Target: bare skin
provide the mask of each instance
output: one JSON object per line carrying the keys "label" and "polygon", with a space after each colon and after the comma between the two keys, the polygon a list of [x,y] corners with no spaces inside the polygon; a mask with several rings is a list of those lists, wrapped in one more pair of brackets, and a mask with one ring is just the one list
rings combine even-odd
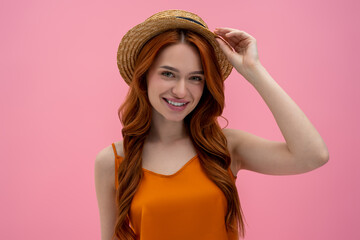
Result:
{"label": "bare skin", "polygon": [[[228,148],[232,158],[231,167],[232,173],[236,176],[239,170],[244,169],[265,174],[276,175],[288,175],[304,173],[316,169],[328,161],[329,155],[326,145],[317,131],[303,112],[269,74],[259,60],[256,39],[244,31],[228,28],[218,28],[213,32],[220,36],[230,44],[233,49],[228,48],[221,40],[218,41],[222,50],[236,70],[256,89],[271,111],[286,142],[271,141],[241,130],[231,129],[222,129],[228,141]],[[176,172],[196,154],[195,150],[184,130],[183,120],[192,108],[196,106],[199,95],[202,91],[201,74],[190,74],[202,69],[199,61],[199,57],[194,50],[184,44],[180,44],[167,55],[163,55],[147,76],[149,81],[154,84],[151,90],[152,105],[154,109],[151,130],[143,148],[143,168],[165,175],[170,175]],[[101,239],[111,239],[116,218],[114,181],[115,175],[114,153],[110,145],[99,152],[95,161],[95,184],[100,214],[101,230]],[[167,104],[163,98],[177,99],[190,102],[186,111],[173,112],[167,108]],[[117,154],[123,156],[122,140],[116,143]],[[177,71],[168,70],[165,74],[163,65],[174,67]],[[171,59],[170,55],[175,57]]]}
{"label": "bare skin", "polygon": [[308,172],[321,166],[327,162],[329,158],[329,154],[326,146],[320,135],[303,112],[270,75],[262,65],[259,59],[257,48],[256,39],[244,31],[228,28],[216,28],[215,33],[222,37],[232,46],[233,50],[228,47],[221,40],[217,39],[221,48],[235,69],[256,89],[267,105],[272,113],[286,142],[282,142],[270,141],[240,130],[225,129],[224,132],[229,141],[229,147],[233,158],[237,165],[236,171],[241,169],[245,169],[265,174],[278,175],[288,175]]}

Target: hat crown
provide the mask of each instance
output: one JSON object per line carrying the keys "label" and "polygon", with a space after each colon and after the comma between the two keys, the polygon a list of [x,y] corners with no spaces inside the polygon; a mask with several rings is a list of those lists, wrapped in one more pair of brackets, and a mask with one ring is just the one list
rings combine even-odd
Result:
{"label": "hat crown", "polygon": [[186,18],[194,20],[196,22],[200,23],[200,25],[202,25],[206,28],[208,28],[207,24],[197,15],[193,13],[187,11],[181,10],[175,9],[177,10],[167,10],[159,12],[151,16],[144,21],[153,20],[164,18],[174,17],[183,18],[187,19]]}
{"label": "hat crown", "polygon": [[176,10],[167,10],[156,13],[148,18],[143,22],[130,29],[123,37],[119,45],[117,55],[117,64],[121,75],[127,84],[131,84],[138,55],[143,47],[151,38],[171,29],[186,29],[202,36],[210,44],[214,51],[216,56],[215,60],[217,60],[224,81],[229,75],[233,67],[220,48],[218,43],[215,38],[217,35],[210,31],[206,23],[197,15],[187,11],[175,9]]}

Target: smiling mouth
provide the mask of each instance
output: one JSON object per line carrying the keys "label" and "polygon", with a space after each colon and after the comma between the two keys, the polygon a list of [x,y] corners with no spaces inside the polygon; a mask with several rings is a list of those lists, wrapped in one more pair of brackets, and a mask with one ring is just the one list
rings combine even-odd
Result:
{"label": "smiling mouth", "polygon": [[166,102],[176,107],[180,107],[185,105],[189,103],[187,102],[183,103],[177,102],[172,101],[165,98],[163,98]]}

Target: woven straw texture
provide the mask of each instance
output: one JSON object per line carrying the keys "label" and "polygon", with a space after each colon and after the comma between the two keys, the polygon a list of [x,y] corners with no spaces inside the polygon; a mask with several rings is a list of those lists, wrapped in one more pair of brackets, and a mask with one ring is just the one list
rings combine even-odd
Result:
{"label": "woven straw texture", "polygon": [[[224,80],[229,76],[233,68],[229,61],[226,58],[215,39],[216,35],[207,28],[207,25],[200,17],[193,13],[181,10],[167,10],[154,14],[143,22],[130,29],[123,37],[119,45],[117,55],[117,64],[121,75],[125,82],[130,85],[133,75],[136,59],[142,47],[148,40],[157,35],[168,30],[180,28],[187,29],[202,35],[211,44],[214,49],[222,74]],[[198,24],[190,20],[182,18],[188,18],[198,22]],[[204,25],[205,27],[201,26],[200,24]]]}

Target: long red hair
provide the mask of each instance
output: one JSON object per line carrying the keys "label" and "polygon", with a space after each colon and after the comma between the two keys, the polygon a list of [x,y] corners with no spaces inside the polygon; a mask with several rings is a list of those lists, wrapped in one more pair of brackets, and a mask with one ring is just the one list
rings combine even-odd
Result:
{"label": "long red hair", "polygon": [[167,46],[181,42],[189,44],[196,47],[200,55],[202,66],[204,71],[205,83],[203,94],[197,106],[184,120],[187,131],[199,157],[201,165],[207,175],[223,192],[227,200],[227,211],[225,219],[226,229],[230,231],[238,231],[240,236],[244,237],[244,221],[237,189],[228,172],[231,161],[226,139],[216,118],[222,115],[224,104],[224,86],[220,69],[213,48],[203,37],[190,31],[177,29],[168,31],[156,36],[147,42],[140,52],[136,62],[133,76],[129,91],[124,102],[118,112],[120,120],[123,126],[122,130],[123,140],[124,158],[119,167],[117,176],[119,184],[116,191],[116,201],[118,212],[113,238],[136,240],[136,235],[129,225],[130,220],[128,215],[131,203],[142,178],[142,153],[144,141],[148,134],[151,126],[152,108],[147,95],[147,86],[145,77],[148,70],[159,52]]}

